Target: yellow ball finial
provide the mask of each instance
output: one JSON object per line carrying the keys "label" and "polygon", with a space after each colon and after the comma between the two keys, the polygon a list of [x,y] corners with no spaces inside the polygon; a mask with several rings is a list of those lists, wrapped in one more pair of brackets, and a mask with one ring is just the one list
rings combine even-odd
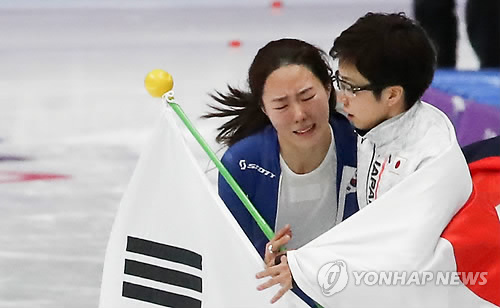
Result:
{"label": "yellow ball finial", "polygon": [[163,70],[159,69],[155,69],[147,74],[145,81],[145,87],[149,94],[154,97],[160,97],[167,92],[173,89],[173,80],[171,75],[167,72]]}

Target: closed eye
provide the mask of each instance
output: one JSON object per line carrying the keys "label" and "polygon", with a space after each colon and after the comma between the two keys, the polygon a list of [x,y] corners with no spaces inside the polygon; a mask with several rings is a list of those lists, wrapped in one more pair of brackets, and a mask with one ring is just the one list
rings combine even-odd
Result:
{"label": "closed eye", "polygon": [[304,101],[308,101],[312,99],[317,95],[315,94],[306,98],[302,99]]}
{"label": "closed eye", "polygon": [[277,110],[281,110],[287,107],[289,105],[285,105],[278,107],[274,107],[273,109]]}
{"label": "closed eye", "polygon": [[353,87],[347,82],[343,80],[339,80],[340,82],[340,89],[343,90],[348,91],[352,91],[352,89]]}

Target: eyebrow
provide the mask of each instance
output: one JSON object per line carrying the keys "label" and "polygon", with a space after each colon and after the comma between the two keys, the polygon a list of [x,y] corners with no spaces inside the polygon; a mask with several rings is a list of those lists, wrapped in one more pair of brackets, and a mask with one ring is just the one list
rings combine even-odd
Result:
{"label": "eyebrow", "polygon": [[286,101],[287,95],[283,95],[285,96],[276,97],[271,100],[273,102],[283,102],[285,99]]}
{"label": "eyebrow", "polygon": [[[288,96],[287,95],[283,95],[283,96],[276,97],[271,100],[273,102],[282,102],[287,99]],[[309,87],[308,87],[299,91],[298,94],[298,95],[302,95],[309,91],[313,89],[313,87],[311,86]]]}
{"label": "eyebrow", "polygon": [[302,90],[300,90],[298,94],[300,95],[304,94],[309,91],[313,89],[313,87],[311,86]]}

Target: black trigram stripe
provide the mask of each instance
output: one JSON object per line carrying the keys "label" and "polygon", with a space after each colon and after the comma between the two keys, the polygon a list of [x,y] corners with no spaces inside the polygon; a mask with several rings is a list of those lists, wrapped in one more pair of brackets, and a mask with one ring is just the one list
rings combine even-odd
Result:
{"label": "black trigram stripe", "polygon": [[168,245],[128,236],[127,239],[127,245],[126,249],[127,251],[141,254],[149,256],[190,266],[201,270],[202,268],[201,261],[202,263],[202,256],[192,251],[181,248]]}
{"label": "black trigram stripe", "polygon": [[201,308],[201,301],[197,299],[186,296],[173,293],[148,287],[138,285],[127,282],[123,282],[122,296],[129,298],[143,301],[167,307],[184,308]]}
{"label": "black trigram stripe", "polygon": [[186,273],[171,269],[168,269],[153,265],[126,259],[125,262],[125,274],[131,275],[152,280],[177,286],[194,290],[195,291],[202,292],[202,278]]}

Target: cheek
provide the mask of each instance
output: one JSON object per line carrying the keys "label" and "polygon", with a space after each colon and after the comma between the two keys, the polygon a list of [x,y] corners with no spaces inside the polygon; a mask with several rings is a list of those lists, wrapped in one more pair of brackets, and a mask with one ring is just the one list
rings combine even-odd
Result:
{"label": "cheek", "polygon": [[314,102],[313,108],[313,112],[317,114],[318,116],[329,119],[329,104],[327,100],[322,100],[320,101]]}
{"label": "cheek", "polygon": [[364,108],[360,111],[359,109],[361,117],[365,120],[366,124],[370,126],[369,128],[373,128],[374,126],[378,124],[383,117],[383,113],[382,110],[375,105],[369,105],[369,108]]}
{"label": "cheek", "polygon": [[346,101],[345,95],[340,94],[340,92],[336,92],[335,95],[336,95],[336,99],[337,103],[339,103],[344,104]]}
{"label": "cheek", "polygon": [[279,131],[283,128],[286,127],[288,122],[286,113],[285,112],[281,112],[271,111],[273,112],[268,113],[268,117],[276,130]]}

